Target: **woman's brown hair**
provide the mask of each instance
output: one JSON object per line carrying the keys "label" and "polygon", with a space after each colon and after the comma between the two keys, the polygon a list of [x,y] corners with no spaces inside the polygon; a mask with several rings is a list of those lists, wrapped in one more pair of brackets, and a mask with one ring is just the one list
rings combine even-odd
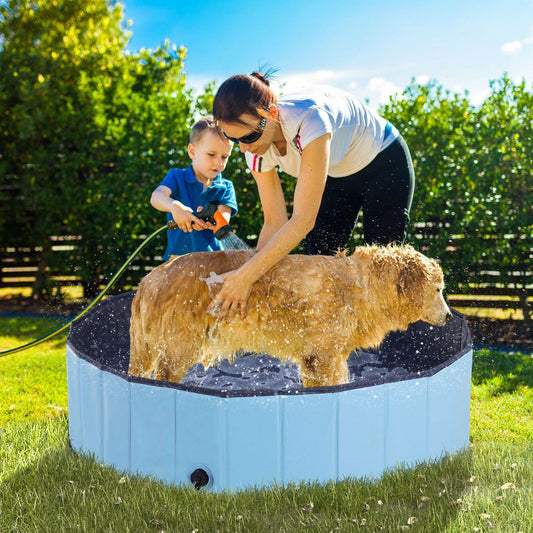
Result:
{"label": "woman's brown hair", "polygon": [[239,118],[244,114],[260,117],[270,117],[268,110],[271,104],[276,103],[276,97],[269,86],[269,73],[264,74],[256,71],[249,75],[236,75],[229,78],[220,86],[215,96],[213,104],[213,116],[217,122],[221,122],[240,124],[246,125],[246,123]]}

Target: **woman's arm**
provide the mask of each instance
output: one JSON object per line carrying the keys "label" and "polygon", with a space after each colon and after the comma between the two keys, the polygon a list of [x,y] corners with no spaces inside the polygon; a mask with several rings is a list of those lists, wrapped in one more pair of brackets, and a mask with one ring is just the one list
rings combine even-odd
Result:
{"label": "woman's arm", "polygon": [[285,200],[279,176],[275,168],[265,173],[251,172],[257,184],[259,194],[263,211],[264,219],[264,223],[260,233],[257,245],[258,250],[262,248],[283,225],[287,222],[288,218]]}
{"label": "woman's arm", "polygon": [[[294,207],[292,216],[263,246],[260,251],[238,269],[222,275],[224,279],[224,285],[210,307],[214,311],[231,316],[237,312],[239,305],[241,317],[245,317],[246,305],[253,283],[294,249],[294,248],[307,234],[313,228],[320,205],[326,181],[328,165],[331,134],[326,134],[311,142],[303,151],[300,172],[294,195]],[[267,194],[264,200],[275,199],[275,192],[271,197]]]}

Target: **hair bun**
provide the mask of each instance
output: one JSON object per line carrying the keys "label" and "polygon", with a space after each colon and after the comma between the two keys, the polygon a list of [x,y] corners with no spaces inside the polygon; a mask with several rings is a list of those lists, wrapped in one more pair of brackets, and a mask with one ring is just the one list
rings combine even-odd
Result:
{"label": "hair bun", "polygon": [[256,78],[263,83],[268,86],[270,86],[270,83],[267,77],[268,75],[269,74],[265,74],[265,75],[258,71],[255,71],[251,73],[251,76]]}

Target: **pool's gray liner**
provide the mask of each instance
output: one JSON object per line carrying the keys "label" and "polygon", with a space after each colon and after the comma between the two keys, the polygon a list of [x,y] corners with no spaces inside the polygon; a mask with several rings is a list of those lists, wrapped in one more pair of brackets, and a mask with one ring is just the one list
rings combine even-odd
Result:
{"label": "pool's gray liner", "polygon": [[349,358],[350,383],[334,387],[303,388],[296,368],[264,354],[240,356],[232,366],[225,360],[216,368],[206,369],[196,364],[179,384],[128,376],[130,308],[134,292],[108,298],[72,324],[67,343],[67,365],[70,441],[74,450],[94,455],[97,460],[125,472],[147,475],[175,484],[203,485],[210,490],[236,490],[255,486],[305,481],[329,481],[351,476],[377,477],[399,463],[411,465],[419,461],[439,459],[444,453],[452,453],[467,447],[469,435],[469,408],[472,349],[471,336],[464,317],[454,311],[452,320],[440,329],[421,322],[409,326],[408,331],[391,333],[378,349],[360,351]]}
{"label": "pool's gray liner", "polygon": [[[206,369],[200,364],[193,365],[180,384],[148,380],[154,384],[222,396],[239,396],[301,393],[329,393],[333,390],[345,390],[396,381],[430,376],[466,353],[472,348],[471,336],[464,316],[453,310],[454,319],[441,328],[422,322],[413,323],[407,331],[390,333],[378,349],[360,350],[352,353],[348,361],[350,383],[340,386],[303,389],[296,366],[282,362],[265,354],[250,354],[236,358],[233,364],[224,359],[219,366]],[[92,311],[73,324],[68,339],[70,345],[77,355],[99,368],[121,375],[130,380],[144,382],[145,380],[127,375],[129,360],[129,329],[133,291],[105,300]]]}

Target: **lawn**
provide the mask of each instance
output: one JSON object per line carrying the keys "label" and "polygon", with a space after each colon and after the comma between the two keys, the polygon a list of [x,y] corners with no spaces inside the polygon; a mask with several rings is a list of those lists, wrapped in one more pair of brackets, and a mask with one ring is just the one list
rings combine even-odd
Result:
{"label": "lawn", "polygon": [[[348,480],[324,485],[306,484],[229,494],[209,494],[126,475],[73,452],[68,445],[67,402],[65,362],[65,334],[32,349],[0,359],[0,532],[58,532],[77,531],[100,532],[255,532],[403,531],[448,532],[490,531],[506,532],[533,531],[531,515],[533,473],[533,361],[530,355],[482,350],[474,352],[471,411],[471,445],[467,451],[409,469],[402,468],[388,472],[379,480]],[[31,341],[60,325],[57,321],[34,318],[0,318],[0,351]]]}

